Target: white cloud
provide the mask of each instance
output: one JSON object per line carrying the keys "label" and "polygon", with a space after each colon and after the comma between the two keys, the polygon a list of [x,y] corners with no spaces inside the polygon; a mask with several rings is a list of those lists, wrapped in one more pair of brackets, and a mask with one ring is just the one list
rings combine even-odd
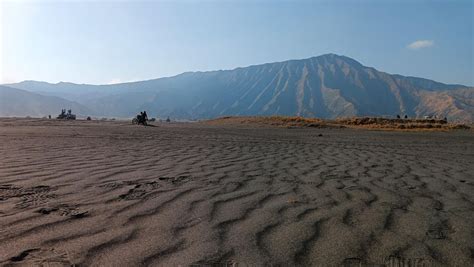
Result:
{"label": "white cloud", "polygon": [[413,50],[416,50],[433,46],[434,45],[434,41],[432,40],[418,40],[411,43],[406,47]]}

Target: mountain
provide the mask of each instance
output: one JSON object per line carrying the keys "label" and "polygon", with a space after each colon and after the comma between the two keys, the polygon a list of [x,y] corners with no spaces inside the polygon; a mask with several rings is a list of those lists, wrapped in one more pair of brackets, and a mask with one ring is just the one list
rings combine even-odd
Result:
{"label": "mountain", "polygon": [[140,110],[147,110],[150,115],[163,117],[167,116],[186,119],[199,119],[230,115],[293,115],[311,117],[331,118],[353,116],[391,116],[406,114],[411,117],[420,117],[426,115],[436,115],[454,120],[474,121],[472,97],[474,88],[461,85],[445,84],[426,79],[389,74],[363,65],[351,58],[332,54],[327,54],[318,57],[257,65],[231,70],[185,73],[172,77],[129,83],[110,85],[81,85],[68,83],[48,84],[31,81],[8,85],[13,87],[66,98],[87,106],[96,114],[107,116],[132,116]]}
{"label": "mountain", "polygon": [[60,113],[61,109],[72,109],[76,115],[80,115],[84,116],[91,113],[92,111],[86,107],[77,103],[57,97],[51,96],[45,96],[23,90],[8,87],[4,86],[0,86],[0,117],[21,116],[29,116],[40,117],[50,115],[55,116]]}
{"label": "mountain", "polygon": [[458,120],[468,122],[474,122],[474,87],[461,89],[437,92],[430,92],[420,91],[420,102],[416,109],[417,114],[446,114],[445,116]]}

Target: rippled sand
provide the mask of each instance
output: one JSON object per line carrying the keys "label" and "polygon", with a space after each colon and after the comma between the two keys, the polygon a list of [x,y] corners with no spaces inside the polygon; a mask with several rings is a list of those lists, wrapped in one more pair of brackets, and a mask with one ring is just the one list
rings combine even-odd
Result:
{"label": "rippled sand", "polygon": [[304,129],[244,128],[195,124],[160,124],[156,127],[141,127],[122,122],[61,121],[0,119],[0,265],[16,264],[85,265],[115,266],[158,265],[168,266],[198,264],[207,265],[216,263],[304,265],[352,265],[415,261],[443,265],[473,266],[474,262],[474,137],[471,130],[445,133],[406,133],[335,129]]}

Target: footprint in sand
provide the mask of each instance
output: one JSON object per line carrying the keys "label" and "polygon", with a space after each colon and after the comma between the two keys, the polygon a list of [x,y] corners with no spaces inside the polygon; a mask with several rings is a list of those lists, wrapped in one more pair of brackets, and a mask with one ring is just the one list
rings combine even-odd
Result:
{"label": "footprint in sand", "polygon": [[55,214],[62,216],[66,216],[77,219],[83,218],[88,216],[89,215],[89,211],[83,211],[75,207],[66,204],[63,204],[52,207],[47,207],[38,209],[36,212],[44,215]]}
{"label": "footprint in sand", "polygon": [[116,189],[121,188],[126,185],[125,183],[121,182],[109,182],[111,183],[108,183],[104,184],[98,186],[101,188],[112,189]]}
{"label": "footprint in sand", "polygon": [[450,231],[450,228],[446,220],[441,220],[435,222],[430,225],[426,234],[429,238],[436,239],[446,239]]}
{"label": "footprint in sand", "polygon": [[16,207],[21,209],[38,206],[48,202],[52,199],[58,197],[50,192],[55,189],[48,186],[42,185],[31,187],[23,188],[25,187],[19,187],[12,185],[0,185],[0,200],[7,200],[11,198],[20,198],[20,202],[15,205]]}
{"label": "footprint in sand", "polygon": [[3,184],[5,185],[0,185],[0,201],[7,200],[10,198],[17,197],[21,196],[21,187],[17,187],[13,185],[7,184]]}
{"label": "footprint in sand", "polygon": [[[191,180],[191,176],[186,176],[182,175],[184,176],[170,177],[163,176],[158,179],[160,182],[156,181],[142,182],[132,182],[128,181],[122,185],[133,185],[134,187],[128,190],[128,192],[120,195],[118,199],[125,200],[131,200],[142,199],[146,197],[150,193],[163,186],[162,182],[164,181],[169,182],[174,185],[181,185]],[[109,186],[119,187],[115,184]]]}
{"label": "footprint in sand", "polygon": [[135,183],[133,188],[129,189],[130,190],[126,193],[119,196],[119,198],[123,200],[132,200],[141,199],[143,198],[151,192],[161,187],[159,183],[155,181],[150,181],[152,182]]}
{"label": "footprint in sand", "polygon": [[54,249],[44,249],[34,248],[32,249],[28,249],[23,251],[17,255],[10,258],[9,261],[2,263],[8,266],[13,264],[15,265],[19,264],[27,266],[73,266],[74,264],[71,260],[67,252],[62,250]]}
{"label": "footprint in sand", "polygon": [[181,176],[174,177],[170,177],[162,176],[164,177],[159,177],[159,180],[166,181],[170,182],[175,185],[180,185],[185,183],[191,180],[191,176],[187,176],[183,175]]}

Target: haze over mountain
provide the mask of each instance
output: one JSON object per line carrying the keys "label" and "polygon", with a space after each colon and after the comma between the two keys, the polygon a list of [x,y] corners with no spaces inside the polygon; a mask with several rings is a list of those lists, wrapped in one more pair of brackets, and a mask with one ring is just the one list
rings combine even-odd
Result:
{"label": "haze over mountain", "polygon": [[30,91],[38,94],[59,97],[76,102],[90,109],[91,115],[104,116],[131,117],[141,110],[146,110],[152,116],[164,117],[169,116],[182,119],[202,119],[230,115],[292,115],[310,117],[330,118],[354,116],[392,116],[406,114],[411,117],[419,117],[433,114],[453,120],[474,121],[474,88],[461,85],[445,84],[426,79],[388,74],[363,65],[352,58],[331,54],[305,59],[264,64],[229,70],[202,72],[188,72],[172,77],[137,82],[107,85],[94,85],[63,83],[52,84],[43,82],[26,81],[6,86]]}
{"label": "haze over mountain", "polygon": [[19,89],[3,86],[0,85],[0,117],[25,116],[44,116],[51,115],[54,117],[64,108],[69,108],[74,110],[79,115],[85,116],[93,111],[80,104],[59,97],[51,96],[46,96],[34,93]]}

